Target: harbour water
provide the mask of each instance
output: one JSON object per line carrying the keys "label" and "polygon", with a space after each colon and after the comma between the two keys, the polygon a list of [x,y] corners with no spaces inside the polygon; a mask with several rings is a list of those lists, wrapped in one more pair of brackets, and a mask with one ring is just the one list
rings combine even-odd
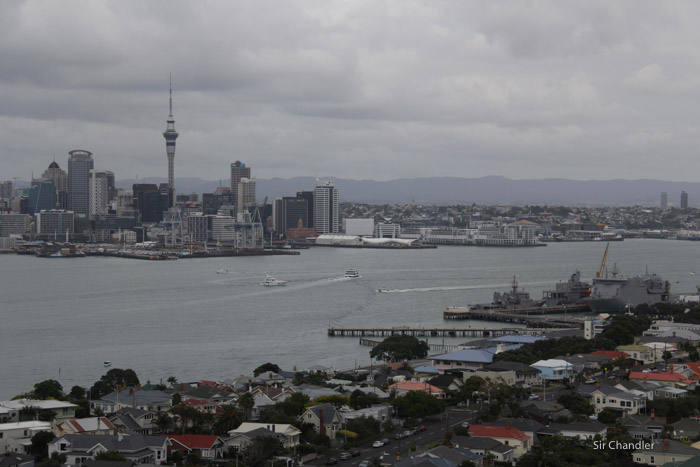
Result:
{"label": "harbour water", "polygon": [[[112,258],[42,259],[29,256],[1,255],[0,263],[0,400],[31,389],[34,383],[50,378],[59,380],[65,388],[90,385],[104,373],[103,361],[111,361],[114,368],[133,368],[143,381],[157,382],[175,375],[180,381],[235,378],[270,360],[285,368],[325,365],[338,369],[370,364],[369,348],[358,346],[359,338],[327,337],[327,327],[414,326],[437,327],[499,327],[494,323],[476,321],[444,322],[441,315],[444,307],[490,301],[494,291],[505,291],[513,275],[534,298],[578,269],[588,281],[599,268],[606,243],[580,243],[550,244],[545,248],[498,248],[452,247],[415,251],[318,248],[302,251],[300,256],[242,257],[151,262]],[[694,292],[700,277],[690,273],[700,270],[700,245],[693,242],[654,240],[630,240],[611,244],[608,265],[615,263],[626,276],[653,271],[672,283],[672,292]],[[258,284],[268,273],[289,283],[284,287],[262,287]],[[343,279],[345,269],[358,268],[361,279]],[[376,293],[379,287],[387,287],[388,293]],[[227,274],[215,273],[225,267]]]}

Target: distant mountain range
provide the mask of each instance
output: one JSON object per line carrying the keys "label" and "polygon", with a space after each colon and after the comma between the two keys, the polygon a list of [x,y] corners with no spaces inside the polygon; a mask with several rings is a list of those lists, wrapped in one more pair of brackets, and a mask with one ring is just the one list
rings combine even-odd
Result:
{"label": "distant mountain range", "polygon": [[[700,182],[673,182],[657,180],[627,180],[581,181],[555,178],[534,180],[514,180],[498,176],[489,176],[477,178],[438,177],[426,178],[400,179],[388,181],[354,180],[331,177],[321,179],[333,181],[339,189],[341,201],[406,204],[413,201],[418,204],[505,204],[518,205],[533,204],[580,205],[630,205],[659,206],[661,192],[668,192],[669,206],[679,206],[681,190],[689,194],[689,206],[700,205]],[[297,191],[312,190],[315,185],[315,177],[298,177],[289,179],[257,179],[257,196],[260,203],[267,196],[269,201],[280,196],[294,196]],[[177,193],[196,193],[213,192],[220,182],[193,178],[177,178],[176,183]],[[132,178],[117,181],[117,186],[127,188],[136,182]],[[139,179],[140,183],[163,183],[166,178]],[[228,181],[221,181],[226,187]]]}

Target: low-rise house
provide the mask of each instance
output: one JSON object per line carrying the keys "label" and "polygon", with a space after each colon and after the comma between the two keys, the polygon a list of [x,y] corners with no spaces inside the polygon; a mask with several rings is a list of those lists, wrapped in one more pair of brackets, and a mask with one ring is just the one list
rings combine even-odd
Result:
{"label": "low-rise house", "polygon": [[220,409],[219,404],[211,401],[199,399],[191,398],[182,401],[182,403],[196,410],[201,413],[216,414]]}
{"label": "low-rise house", "polygon": [[540,378],[549,381],[560,381],[567,378],[572,378],[574,374],[572,364],[563,360],[555,359],[549,359],[547,360],[541,360],[533,364],[532,367],[536,369],[540,372]]}
{"label": "low-rise house", "polygon": [[700,436],[700,421],[696,418],[684,418],[673,424],[673,438],[683,441],[696,441]]}
{"label": "low-rise house", "polygon": [[622,417],[621,422],[627,429],[629,435],[633,440],[648,439],[655,439],[660,438],[664,430],[664,424],[655,419],[653,409],[651,416],[639,415]]}
{"label": "low-rise house", "polygon": [[123,432],[132,431],[144,435],[150,435],[158,432],[159,430],[155,423],[158,415],[157,412],[128,407],[122,407],[119,411],[108,417],[110,421],[117,429]]}
{"label": "low-rise house", "polygon": [[522,346],[521,344],[501,345],[497,347],[493,347],[478,349],[463,349],[456,351],[431,357],[432,363],[441,374],[449,370],[459,370],[463,371],[480,369],[489,364],[493,363],[493,358],[496,353],[500,351],[514,350]]}
{"label": "low-rise house", "polygon": [[284,401],[293,394],[296,392],[290,387],[282,386],[259,386],[249,391],[255,396],[259,395],[257,394],[262,394],[275,403]]}
{"label": "low-rise house", "polygon": [[43,431],[48,432],[52,432],[52,426],[51,422],[37,421],[22,421],[24,422],[4,423],[0,423],[0,445],[5,452],[17,452],[25,454],[29,454],[29,448],[31,445],[31,438],[36,434]]}
{"label": "low-rise house", "polygon": [[[471,463],[468,465],[474,465],[479,467],[483,466],[483,460],[484,456],[473,452],[467,448],[461,447],[456,447],[452,448],[445,446],[438,446],[424,453],[416,455],[414,460],[427,459],[437,459],[451,463],[450,465],[460,466],[464,463]],[[401,467],[401,465],[397,463],[397,467]],[[422,465],[414,463],[413,465]],[[446,464],[438,464],[442,466]]]}
{"label": "low-rise house", "polygon": [[398,396],[414,391],[424,392],[437,398],[446,398],[446,392],[435,386],[429,385],[431,384],[411,381],[405,381],[403,382],[395,383],[389,386],[389,390],[396,390]]}
{"label": "low-rise house", "polygon": [[694,390],[698,381],[694,380],[690,380],[680,374],[669,371],[670,372],[644,372],[632,371],[629,375],[629,380],[640,380],[645,382],[650,381],[655,381],[667,386],[676,387],[689,390]]}
{"label": "low-rise house", "polygon": [[459,376],[451,374],[442,374],[425,380],[431,385],[439,388],[445,391],[456,392],[460,390],[464,385],[463,379]]}
{"label": "low-rise house", "polygon": [[545,429],[539,430],[538,435],[544,435],[559,434],[568,438],[576,438],[584,440],[593,440],[597,434],[602,438],[606,437],[608,426],[602,423],[594,421],[587,422],[556,423],[552,423]]}
{"label": "low-rise house", "polygon": [[682,398],[688,396],[688,390],[684,389],[672,387],[661,387],[655,390],[655,397],[660,398]]}
{"label": "low-rise house", "polygon": [[677,463],[686,461],[700,454],[700,450],[687,445],[679,441],[665,439],[663,440],[654,440],[649,443],[651,447],[644,446],[642,449],[635,450],[632,454],[632,460],[638,464],[661,465],[672,462]]}
{"label": "low-rise house", "polygon": [[286,440],[284,436],[280,433],[276,433],[263,427],[240,433],[229,432],[229,437],[225,440],[226,446],[233,449],[236,452],[241,452],[256,439],[262,437],[262,438],[271,437],[276,438],[279,442],[284,444]]}
{"label": "low-rise house", "polygon": [[628,358],[631,356],[628,353],[619,351],[599,350],[597,351],[591,352],[590,355],[599,355],[604,356],[612,360],[615,360],[619,358]]}
{"label": "low-rise house", "polygon": [[137,408],[145,411],[156,412],[164,412],[169,410],[172,406],[172,399],[171,395],[159,390],[143,390],[139,386],[135,387],[126,387],[103,396],[100,400],[92,400],[91,407],[93,410],[98,409],[107,414],[112,414],[119,411],[123,408]]}
{"label": "low-rise house", "polygon": [[502,462],[512,462],[515,460],[514,447],[506,445],[494,439],[486,437],[471,437],[455,436],[452,440],[453,444],[458,447],[463,447],[475,453],[486,457],[490,455],[493,456],[495,461]]}
{"label": "low-rise house", "polygon": [[642,396],[651,401],[654,401],[654,393],[661,385],[655,382],[633,381],[622,381],[614,385],[614,387],[622,391]]}
{"label": "low-rise house", "polygon": [[641,364],[646,365],[662,360],[662,355],[657,356],[655,351],[653,348],[643,345],[625,345],[616,347],[616,350],[629,354],[630,358]]}
{"label": "low-rise house", "polygon": [[94,417],[90,418],[76,419],[75,418],[57,423],[54,427],[54,434],[59,437],[68,434],[116,434],[117,430],[110,420],[105,417]]}
{"label": "low-rise house", "polygon": [[54,412],[54,422],[70,419],[75,417],[75,412],[78,406],[68,402],[56,400],[39,400],[22,398],[9,401],[4,401],[0,402],[0,417],[5,417],[12,422],[18,422],[34,420],[35,415],[28,413],[28,409],[33,409],[39,411],[44,411],[46,410]]}
{"label": "low-rise house", "polygon": [[562,405],[553,401],[547,401],[530,400],[521,402],[519,412],[515,415],[531,418],[545,425],[546,425],[554,421],[571,419],[572,413]]}
{"label": "low-rise house", "polygon": [[[485,366],[481,371],[500,376],[501,378],[507,380],[509,385],[534,385],[540,382],[540,371],[533,367],[519,362],[498,361]],[[471,374],[465,372],[464,378],[466,381]],[[508,373],[508,376],[501,376],[505,373]]]}
{"label": "low-rise house", "polygon": [[1,453],[0,451],[0,467],[35,467],[35,458],[32,456],[15,452],[9,452]]}
{"label": "low-rise house", "polygon": [[531,447],[531,437],[526,435],[520,430],[513,427],[508,420],[504,426],[482,425],[471,425],[468,430],[471,437],[483,437],[493,439],[507,446],[512,446],[514,450],[514,458],[516,459],[528,452]]}
{"label": "low-rise house", "polygon": [[353,419],[364,417],[368,418],[371,417],[381,422],[384,422],[392,419],[393,411],[393,407],[390,405],[373,405],[373,406],[356,410],[349,409],[349,407],[345,406],[339,410],[340,417],[343,423]]}
{"label": "low-rise house", "polygon": [[532,439],[531,445],[534,445],[537,441],[537,432],[545,428],[545,425],[533,419],[519,418],[504,418],[496,420],[495,422],[482,423],[485,425],[504,426],[509,425],[520,430]]}
{"label": "low-rise house", "polygon": [[228,435],[232,437],[236,435],[249,433],[255,430],[262,429],[268,430],[271,433],[281,436],[285,447],[290,448],[297,446],[300,442],[301,431],[292,425],[288,424],[253,423],[247,422],[243,423],[237,428],[228,432]]}
{"label": "low-rise house", "polygon": [[170,441],[167,451],[169,458],[174,452],[178,452],[183,460],[190,453],[194,453],[201,459],[208,459],[212,460],[220,457],[224,454],[225,448],[225,443],[221,438],[215,435],[196,435],[168,435],[166,436]]}
{"label": "low-rise house", "polygon": [[338,412],[332,404],[322,404],[307,408],[300,417],[300,421],[305,424],[312,424],[316,433],[327,436],[331,439],[335,439],[337,431],[340,429],[341,418]]}
{"label": "low-rise house", "polygon": [[580,385],[578,389],[578,393],[588,397],[591,403],[595,408],[595,412],[599,413],[608,408],[624,414],[634,415],[637,414],[646,407],[646,397],[642,395],[636,394],[622,390],[608,384],[597,381],[595,385],[589,384]]}
{"label": "low-rise house", "polygon": [[155,464],[159,465],[165,462],[167,457],[167,446],[171,443],[166,437],[158,436],[145,436],[134,433],[113,435],[65,435],[49,442],[48,447],[49,457],[54,453],[63,454],[67,456],[66,466],[78,467],[90,459],[94,459],[99,452],[114,451],[125,456],[127,460],[139,464]]}

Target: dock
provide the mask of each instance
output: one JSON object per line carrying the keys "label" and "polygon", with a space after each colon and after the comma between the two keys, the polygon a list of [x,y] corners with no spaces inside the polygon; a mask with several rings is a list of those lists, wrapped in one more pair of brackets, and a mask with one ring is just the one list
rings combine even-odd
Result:
{"label": "dock", "polygon": [[480,320],[524,324],[530,327],[561,328],[582,327],[584,321],[580,318],[570,318],[558,316],[557,317],[543,316],[546,314],[561,314],[565,312],[558,309],[566,308],[566,312],[577,313],[591,311],[587,306],[571,306],[567,307],[557,307],[558,311],[553,311],[553,308],[538,308],[530,310],[525,309],[514,311],[484,310],[474,310],[467,308],[446,308],[443,314],[443,319],[448,320]]}
{"label": "dock", "polygon": [[336,328],[332,327],[328,329],[328,336],[333,337],[385,337],[397,335],[419,337],[495,337],[507,335],[511,335],[540,336],[550,329],[544,327],[542,328],[426,328],[422,327],[418,328],[406,327],[378,328]]}

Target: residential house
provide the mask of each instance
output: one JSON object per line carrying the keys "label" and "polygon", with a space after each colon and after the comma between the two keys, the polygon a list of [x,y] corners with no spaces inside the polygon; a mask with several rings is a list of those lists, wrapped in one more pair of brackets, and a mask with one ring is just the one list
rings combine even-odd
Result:
{"label": "residential house", "polygon": [[485,457],[491,455],[493,456],[495,461],[502,462],[512,462],[515,460],[514,447],[506,445],[494,439],[486,437],[472,437],[454,436],[452,439],[453,444],[458,447],[467,449],[475,453]]}
{"label": "residential house", "polygon": [[338,412],[332,404],[322,404],[307,408],[300,417],[300,421],[305,424],[312,424],[316,433],[328,436],[331,439],[335,439],[336,433],[340,428],[341,418]]}
{"label": "residential house", "polygon": [[538,435],[544,435],[559,434],[568,438],[577,438],[583,440],[592,440],[598,435],[602,438],[606,437],[608,426],[602,423],[595,421],[591,421],[587,422],[556,423],[552,423],[545,429],[539,430]]}
{"label": "residential house", "polygon": [[168,457],[172,456],[175,451],[179,453],[183,460],[190,453],[194,453],[201,459],[213,460],[222,457],[225,451],[226,446],[223,440],[219,437],[215,435],[199,435],[190,434],[186,435],[169,435],[165,436],[171,441],[167,449]]}
{"label": "residential house", "polygon": [[672,424],[673,428],[673,438],[683,441],[697,441],[700,436],[700,420],[697,418],[684,418]]}
{"label": "residential house", "polygon": [[439,388],[444,391],[451,392],[456,392],[460,390],[464,385],[463,379],[461,377],[451,374],[445,374],[436,376],[425,380],[431,385]]}
{"label": "residential house", "polygon": [[574,374],[572,364],[563,360],[555,359],[550,359],[546,360],[541,360],[533,364],[532,367],[536,369],[540,372],[540,378],[544,380],[553,381],[561,381],[567,378],[572,378]]}
{"label": "residential house", "polygon": [[663,440],[653,440],[651,443],[651,448],[645,448],[637,450],[632,453],[632,460],[639,464],[647,464],[660,466],[670,462],[678,463],[686,461],[700,454],[700,450],[687,445],[679,441],[673,440],[665,439]]}
{"label": "residential house", "polygon": [[653,409],[651,416],[639,415],[629,416],[623,417],[620,421],[627,429],[629,435],[633,440],[648,439],[655,439],[660,438],[664,430],[664,424],[655,419],[654,413]]}
{"label": "residential house", "polygon": [[343,423],[353,419],[364,417],[368,418],[371,417],[381,422],[384,422],[392,419],[393,413],[393,407],[390,405],[373,405],[373,406],[356,410],[353,410],[346,406],[340,409],[339,412],[341,419]]}
{"label": "residential house", "polygon": [[53,431],[55,435],[59,437],[68,434],[116,434],[117,430],[110,420],[105,417],[93,417],[91,418],[75,419],[75,418],[57,423],[54,427]]}
{"label": "residential house", "polygon": [[172,399],[171,395],[159,390],[144,390],[138,387],[125,387],[104,396],[100,399],[91,401],[91,407],[93,411],[97,409],[101,410],[104,414],[112,414],[119,411],[123,408],[137,408],[145,411],[156,412],[167,412],[172,406]]}
{"label": "residential house", "polygon": [[63,454],[67,456],[66,466],[77,467],[89,459],[93,459],[99,452],[114,451],[125,456],[128,461],[140,464],[146,463],[159,465],[165,462],[167,457],[167,447],[170,443],[167,437],[157,436],[145,436],[134,433],[113,435],[65,435],[49,442],[48,447],[49,457],[54,453]]}
{"label": "residential house", "polygon": [[524,417],[531,418],[542,424],[547,425],[553,421],[562,420],[567,420],[572,416],[571,412],[562,405],[553,401],[548,401],[529,400],[520,402],[520,409],[516,415],[519,417]]}
{"label": "residential house", "polygon": [[237,428],[228,432],[228,436],[233,437],[242,434],[247,434],[259,429],[264,429],[273,434],[281,435],[284,446],[288,448],[292,448],[300,443],[300,439],[301,431],[292,425],[286,424],[253,423],[246,422],[243,423]]}
{"label": "residential house", "polygon": [[653,363],[662,360],[662,355],[657,356],[655,350],[651,347],[643,345],[623,345],[617,347],[616,350],[630,355],[630,358],[640,364],[645,365]]}
{"label": "residential house", "polygon": [[615,360],[619,358],[629,358],[630,356],[631,355],[625,352],[615,351],[603,350],[599,350],[597,351],[591,352],[590,355],[601,355],[610,358],[611,360]]}
{"label": "residential house", "polygon": [[667,372],[644,372],[632,371],[629,375],[629,380],[640,380],[645,382],[650,381],[656,381],[666,386],[675,387],[686,389],[691,391],[695,389],[697,380],[690,380],[680,374],[671,371]]}
{"label": "residential house", "polygon": [[389,390],[396,390],[398,396],[414,391],[423,392],[441,399],[446,397],[445,391],[437,387],[427,383],[423,383],[412,381],[405,381],[403,382],[395,383],[389,386]]}
{"label": "residential house", "polygon": [[615,388],[619,389],[622,391],[631,393],[646,397],[647,400],[654,400],[654,393],[658,388],[663,386],[656,382],[646,382],[636,380],[638,381],[622,381],[619,383],[615,384]]}
{"label": "residential house", "polygon": [[581,394],[588,397],[591,403],[595,408],[595,412],[599,413],[608,408],[625,414],[634,415],[638,413],[646,407],[646,397],[644,396],[621,390],[608,384],[597,381],[595,385],[580,385],[578,391]]}
{"label": "residential house", "polygon": [[[539,383],[540,379],[540,371],[533,367],[519,362],[497,361],[485,366],[482,370],[478,370],[477,376],[484,372],[484,376],[490,377],[492,375],[497,378],[505,380],[510,385],[534,385]],[[473,374],[464,373],[464,380],[468,379]]]}
{"label": "residential house", "polygon": [[485,425],[506,426],[507,424],[520,430],[532,439],[531,445],[534,445],[537,441],[537,432],[545,428],[545,425],[533,419],[519,418],[504,418],[496,420],[495,422],[482,423]]}
{"label": "residential house", "polygon": [[521,347],[521,344],[504,345],[503,344],[496,347],[483,348],[479,349],[463,349],[456,351],[431,357],[432,363],[440,373],[444,373],[449,370],[458,370],[462,371],[475,370],[482,368],[486,365],[491,364],[494,356],[497,352],[502,351],[513,350]]}
{"label": "residential house", "polygon": [[35,458],[32,456],[15,452],[7,452],[3,453],[0,453],[0,467],[35,467]]}
{"label": "residential house", "polygon": [[678,398],[687,397],[689,393],[686,389],[684,389],[673,387],[661,387],[655,390],[655,397],[660,398]]}
{"label": "residential house", "polygon": [[11,422],[32,421],[35,416],[31,414],[23,414],[28,411],[22,409],[33,409],[41,411],[47,410],[54,412],[54,423],[64,420],[74,418],[78,405],[63,401],[53,400],[39,400],[22,398],[9,401],[4,401],[0,402],[0,417],[5,417]]}
{"label": "residential house", "polygon": [[201,413],[214,414],[218,413],[220,411],[220,407],[218,403],[206,400],[191,398],[182,401],[182,403],[196,410]]}
{"label": "residential house", "polygon": [[229,436],[225,441],[227,446],[237,452],[241,452],[243,450],[249,445],[254,442],[255,439],[260,438],[272,437],[278,439],[281,443],[285,443],[285,437],[280,433],[276,433],[264,428],[256,428],[256,429],[248,431],[244,433],[237,433],[229,432]]}
{"label": "residential house", "polygon": [[468,430],[471,437],[481,437],[490,438],[508,446],[512,446],[514,450],[514,458],[516,459],[525,454],[529,451],[532,445],[531,437],[526,435],[520,430],[512,426],[507,420],[505,426],[483,425],[471,425]]}
{"label": "residential house", "polygon": [[4,423],[0,423],[0,452],[17,452],[25,454],[29,454],[29,448],[31,444],[31,438],[36,434],[43,431],[48,432],[52,432],[52,426],[51,422],[37,421],[21,421],[23,422]]}
{"label": "residential house", "polygon": [[119,411],[108,417],[110,421],[117,429],[124,432],[131,431],[144,435],[150,435],[158,432],[160,430],[155,423],[158,416],[157,412],[128,407],[122,407]]}
{"label": "residential house", "polygon": [[[479,467],[483,466],[483,455],[475,453],[467,448],[461,447],[452,448],[445,446],[438,446],[414,457],[416,461],[426,458],[429,459],[437,459],[451,463],[451,465],[459,466],[463,464],[470,463],[469,465],[474,465]],[[440,467],[444,467],[443,463]]]}
{"label": "residential house", "polygon": [[261,394],[265,395],[269,399],[275,403],[284,401],[293,394],[295,393],[294,389],[290,387],[282,386],[259,386],[249,391],[255,396]]}

